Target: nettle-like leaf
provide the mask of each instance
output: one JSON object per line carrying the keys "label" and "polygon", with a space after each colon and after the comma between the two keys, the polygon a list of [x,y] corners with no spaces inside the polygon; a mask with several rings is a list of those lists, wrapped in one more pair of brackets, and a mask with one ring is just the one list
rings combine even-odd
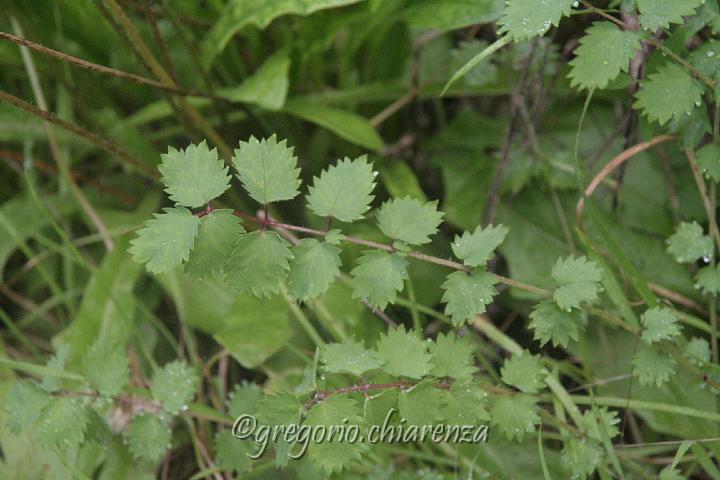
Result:
{"label": "nettle-like leaf", "polygon": [[536,425],[540,423],[540,418],[537,413],[536,401],[533,396],[522,394],[508,396],[503,396],[495,400],[495,402],[490,411],[491,420],[505,435],[510,440],[522,441],[528,433],[532,433]]}
{"label": "nettle-like leaf", "polygon": [[157,416],[150,413],[143,413],[134,417],[130,422],[125,433],[126,438],[129,451],[135,458],[147,461],[153,463],[157,463],[162,457],[165,452],[170,448],[171,440],[171,430],[167,423]]}
{"label": "nettle-like leaf", "polygon": [[506,359],[501,370],[501,379],[507,384],[513,386],[526,393],[536,393],[544,387],[544,369],[538,357],[532,355],[525,350],[522,354],[514,354],[511,358]]}
{"label": "nettle-like leaf", "polygon": [[467,321],[472,321],[476,316],[485,312],[486,307],[497,293],[494,286],[497,282],[495,276],[483,270],[477,270],[469,274],[461,271],[449,274],[442,287],[445,291],[442,298],[442,302],[446,303],[445,313],[451,317],[454,325],[458,326],[462,325]]}
{"label": "nettle-like leaf", "polygon": [[300,420],[300,415],[302,407],[297,397],[291,393],[286,391],[282,391],[277,393],[263,396],[258,403],[257,410],[258,421],[262,424],[270,426],[277,425],[285,425],[298,424]]}
{"label": "nettle-like leaf", "polygon": [[22,379],[14,382],[5,395],[4,406],[8,414],[7,421],[7,425],[10,431],[16,434],[21,433],[30,427],[40,416],[43,409],[51,401],[51,397],[48,392],[39,387],[36,382],[28,379]]}
{"label": "nettle-like leaf", "polygon": [[632,361],[634,367],[633,372],[634,376],[638,377],[639,383],[643,386],[649,386],[654,384],[658,388],[668,381],[674,372],[675,360],[668,354],[652,346],[647,345],[643,345],[640,350],[636,353]]}
{"label": "nettle-like leaf", "polygon": [[364,252],[357,262],[357,266],[351,271],[351,283],[353,290],[353,297],[365,299],[372,305],[382,310],[390,303],[395,301],[398,292],[403,291],[404,281],[408,278],[407,269],[407,261],[399,253],[392,253],[380,250],[372,250]]}
{"label": "nettle-like leaf", "polygon": [[702,86],[689,74],[681,67],[673,63],[669,63],[659,68],[657,72],[649,75],[647,79],[641,82],[640,87],[635,96],[634,108],[641,110],[647,117],[649,121],[657,121],[661,124],[664,124],[673,117],[679,118],[683,115],[691,114],[696,105],[700,105],[703,92]]}
{"label": "nettle-like leaf", "polygon": [[196,208],[206,204],[226,191],[230,186],[230,176],[228,176],[228,169],[218,157],[217,149],[210,150],[205,141],[197,145],[190,145],[184,150],[177,150],[170,147],[167,154],[163,154],[159,169],[162,174],[162,181],[166,186],[165,190],[176,204],[187,207]]}
{"label": "nettle-like leaf", "polygon": [[214,440],[215,456],[216,462],[225,470],[241,473],[249,469],[252,464],[252,460],[247,456],[253,454],[254,446],[252,442],[244,441],[239,441],[230,430],[224,430],[217,433]]}
{"label": "nettle-like leaf", "polygon": [[341,261],[339,255],[340,249],[326,242],[321,242],[316,239],[308,238],[299,241],[297,245],[292,248],[293,258],[290,262],[290,269],[288,279],[288,286],[290,294],[294,297],[302,301],[317,297],[323,294],[340,274]]}
{"label": "nettle-like leaf", "polygon": [[227,404],[227,410],[229,415],[234,418],[244,414],[256,414],[259,402],[263,395],[262,391],[255,383],[245,383],[237,385],[230,395]]}
{"label": "nettle-like leaf", "polygon": [[713,258],[713,254],[714,248],[712,239],[704,233],[702,228],[698,223],[693,221],[693,223],[683,222],[677,227],[676,231],[668,240],[668,245],[667,250],[679,263],[693,263],[701,258],[709,260]]}
{"label": "nettle-like leaf", "polygon": [[700,289],[703,294],[708,295],[718,295],[720,292],[720,269],[715,265],[709,265],[700,269],[696,275],[695,288]]}
{"label": "nettle-like leaf", "polygon": [[545,34],[553,25],[557,26],[563,16],[569,15],[572,10],[573,0],[546,0],[541,2],[536,0],[508,0],[502,15],[497,24],[501,25],[499,32],[510,34],[515,42],[520,42],[536,36]]}
{"label": "nettle-like leaf", "polygon": [[248,193],[253,199],[262,204],[292,199],[299,194],[300,181],[299,176],[300,170],[297,166],[297,159],[294,155],[292,147],[288,147],[285,140],[278,142],[275,134],[269,138],[261,140],[251,137],[248,142],[240,142],[240,148],[235,150],[233,164],[238,172],[238,177]]}
{"label": "nettle-like leaf", "polygon": [[483,420],[489,420],[490,416],[485,407],[487,393],[477,385],[467,381],[456,381],[447,389],[440,390],[440,397],[442,406],[441,410],[446,424],[465,425],[470,425],[477,424]]}
{"label": "nettle-like leaf", "polygon": [[530,321],[528,326],[534,331],[534,338],[539,341],[542,346],[551,341],[554,346],[567,347],[571,340],[578,341],[580,332],[584,329],[581,313],[576,310],[567,311],[561,310],[555,302],[551,300],[547,300],[537,304],[529,315]]}
{"label": "nettle-like leaf", "polygon": [[673,310],[665,307],[654,307],[643,313],[641,319],[644,329],[642,333],[642,339],[650,344],[664,340],[669,340],[676,336],[680,335],[682,326],[678,323],[678,319]]}
{"label": "nettle-like leaf", "polygon": [[401,418],[406,420],[407,424],[419,426],[435,424],[443,420],[442,409],[443,400],[441,391],[435,387],[434,382],[429,380],[425,380],[408,389],[400,391],[398,398],[398,409]]}
{"label": "nettle-like leaf", "polygon": [[258,297],[269,297],[278,292],[282,283],[286,278],[289,268],[289,261],[293,256],[288,242],[272,231],[256,231],[239,236],[233,250],[225,265],[226,280],[231,289],[239,293],[250,293]]}
{"label": "nettle-like leaf", "polygon": [[720,182],[720,145],[713,143],[704,146],[698,151],[696,161],[703,174],[708,178],[716,182]]}
{"label": "nettle-like leaf", "polygon": [[663,0],[637,0],[637,5],[640,12],[639,20],[642,27],[653,32],[659,28],[668,28],[671,23],[684,23],[683,17],[692,15],[698,7],[704,3],[704,0],[675,0],[671,1]]}
{"label": "nettle-like leaf", "polygon": [[239,236],[246,232],[239,218],[233,214],[233,210],[223,209],[221,210],[214,210],[208,214],[201,217],[197,236],[195,240],[195,245],[186,264],[186,271],[196,277],[203,278],[210,276],[219,278],[223,276],[225,263],[232,252]]}
{"label": "nettle-like leaf", "polygon": [[596,22],[586,30],[586,34],[579,40],[580,45],[574,52],[576,56],[570,63],[571,69],[569,76],[572,86],[586,89],[605,88],[610,81],[616,78],[621,71],[628,72],[629,63],[640,47],[640,33],[631,31],[621,30],[611,22],[604,21]]}
{"label": "nettle-like leaf", "polygon": [[612,439],[618,436],[621,433],[618,427],[620,420],[616,411],[609,410],[605,407],[585,411],[581,422],[578,426],[587,436],[598,441],[603,441],[604,437]]}
{"label": "nettle-like leaf", "polygon": [[595,262],[587,260],[584,256],[576,258],[571,256],[564,259],[558,259],[552,269],[551,274],[558,286],[553,293],[554,300],[562,310],[569,311],[573,308],[580,308],[581,304],[594,302],[598,300],[598,296],[602,289],[600,283],[602,279],[602,272]]}
{"label": "nettle-like leaf", "polygon": [[167,364],[162,368],[156,371],[152,378],[151,391],[154,398],[160,401],[164,409],[171,414],[175,414],[184,409],[194,396],[197,380],[197,376],[193,370],[182,360],[177,360]]}
{"label": "nettle-like leaf", "polygon": [[190,252],[193,247],[200,219],[184,207],[176,207],[174,208],[166,208],[162,214],[152,214],[155,218],[145,222],[144,227],[138,230],[136,238],[132,240],[129,251],[137,262],[146,263],[147,270],[154,273],[166,273],[188,260]]}
{"label": "nettle-like leaf", "polygon": [[378,226],[385,235],[395,240],[400,240],[411,245],[418,245],[430,242],[429,236],[435,234],[444,214],[437,210],[437,200],[425,203],[410,197],[388,200],[381,207],[377,216]]}
{"label": "nettle-like leaf", "polygon": [[82,361],[83,373],[92,386],[102,395],[111,397],[120,392],[129,379],[129,372],[128,359],[123,347],[110,341],[98,339],[93,345],[85,354]]}
{"label": "nettle-like leaf", "polygon": [[694,337],[690,340],[686,346],[684,352],[685,357],[689,359],[691,363],[701,366],[710,362],[711,354],[709,343],[706,339]]}
{"label": "nettle-like leaf", "polygon": [[384,360],[383,370],[393,376],[414,378],[419,379],[428,374],[432,368],[431,361],[431,354],[427,351],[428,344],[411,331],[405,331],[405,326],[401,325],[397,328],[389,330],[386,334],[382,334],[377,344],[377,349],[380,359]]}
{"label": "nettle-like leaf", "polygon": [[375,186],[374,180],[377,173],[373,171],[372,164],[367,162],[367,156],[364,155],[354,160],[346,158],[336,164],[321,172],[320,176],[314,178],[314,184],[309,187],[307,196],[308,208],[318,215],[324,217],[333,217],[344,222],[350,222],[361,219],[368,210],[374,197],[371,193]]}
{"label": "nettle-like leaf", "polygon": [[38,437],[43,445],[50,447],[57,447],[64,451],[78,448],[84,442],[88,419],[87,410],[78,397],[58,397],[51,400],[42,412],[39,422]]}
{"label": "nettle-like leaf", "polygon": [[430,374],[439,377],[449,377],[455,379],[469,379],[478,370],[474,365],[474,354],[475,348],[466,337],[457,337],[454,332],[449,332],[447,335],[442,333],[439,334],[434,342],[430,343],[429,348],[432,357],[431,361],[432,367]]}
{"label": "nettle-like leaf", "polygon": [[494,226],[490,225],[484,229],[478,226],[473,233],[465,232],[461,235],[456,236],[454,241],[451,246],[454,254],[463,261],[465,265],[473,267],[484,265],[491,259],[495,250],[504,240],[509,230],[508,227],[502,225]]}
{"label": "nettle-like leaf", "polygon": [[383,365],[384,361],[380,357],[376,351],[365,348],[362,342],[355,341],[354,339],[348,339],[340,343],[327,344],[322,348],[320,359],[324,366],[324,370],[330,373],[348,373],[356,376],[360,376],[367,371],[379,368]]}
{"label": "nettle-like leaf", "polygon": [[578,479],[584,479],[593,474],[603,456],[603,449],[596,440],[584,438],[580,439],[572,437],[567,439],[562,453],[561,462],[565,469],[570,472],[571,478]]}

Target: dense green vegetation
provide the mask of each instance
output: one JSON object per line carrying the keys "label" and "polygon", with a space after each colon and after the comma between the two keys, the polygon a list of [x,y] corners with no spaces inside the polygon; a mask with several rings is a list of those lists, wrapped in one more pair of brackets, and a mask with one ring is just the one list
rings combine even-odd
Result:
{"label": "dense green vegetation", "polygon": [[[417,479],[720,478],[720,371],[716,298],[720,290],[717,184],[720,180],[720,10],[717,0],[222,0],[190,1],[96,0],[1,1],[0,38],[0,401],[0,478],[116,479],[159,478]],[[367,435],[394,410],[391,425],[411,429],[426,425],[488,425],[487,441],[311,442],[307,447],[271,440],[260,459],[249,458],[264,443],[235,438],[234,420],[247,413],[265,425],[350,426]]]}

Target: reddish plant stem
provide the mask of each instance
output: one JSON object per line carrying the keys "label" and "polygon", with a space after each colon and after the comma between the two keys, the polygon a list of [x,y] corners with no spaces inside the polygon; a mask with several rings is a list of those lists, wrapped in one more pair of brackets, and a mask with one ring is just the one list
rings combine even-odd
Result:
{"label": "reddish plant stem", "polygon": [[[399,382],[379,383],[366,383],[326,390],[316,392],[313,398],[313,401],[320,401],[325,399],[332,395],[356,392],[363,392],[367,393],[369,390],[388,389],[405,389],[417,385],[417,382],[397,381]],[[452,386],[450,382],[444,381],[446,382],[439,382],[434,385],[437,388],[446,389]]]}

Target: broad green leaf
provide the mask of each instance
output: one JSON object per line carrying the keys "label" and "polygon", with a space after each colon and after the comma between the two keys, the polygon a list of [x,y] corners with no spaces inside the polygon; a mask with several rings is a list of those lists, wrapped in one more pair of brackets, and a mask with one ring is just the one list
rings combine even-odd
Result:
{"label": "broad green leaf", "polygon": [[134,417],[130,422],[125,433],[125,436],[129,450],[135,458],[147,461],[153,463],[159,462],[165,452],[170,448],[171,442],[171,431],[169,426],[159,417],[150,413],[143,413]]}
{"label": "broad green leaf", "polygon": [[695,288],[699,289],[704,295],[716,295],[720,293],[720,269],[715,265],[708,265],[699,270],[696,276]]}
{"label": "broad green leaf", "polygon": [[451,246],[454,254],[468,266],[476,266],[485,265],[492,257],[495,250],[504,240],[509,230],[508,228],[502,225],[494,226],[490,225],[484,229],[479,225],[473,233],[465,232],[461,235],[457,235]]}
{"label": "broad green leaf", "polygon": [[657,121],[661,124],[664,124],[673,117],[679,118],[683,115],[690,115],[694,108],[700,105],[703,92],[702,86],[681,67],[673,63],[667,63],[656,72],[649,75],[646,80],[641,81],[639,89],[635,96],[636,100],[633,107],[642,111],[649,121]]}
{"label": "broad green leaf", "polygon": [[198,230],[200,219],[184,207],[176,207],[174,208],[166,208],[162,214],[152,214],[156,218],[146,221],[144,227],[138,230],[136,238],[131,241],[132,246],[129,251],[137,262],[146,263],[147,270],[153,273],[164,273],[168,272],[182,263],[187,261],[194,244],[194,240]]}
{"label": "broad green leaf", "polygon": [[525,350],[522,354],[514,354],[511,358],[506,359],[501,370],[501,379],[507,384],[515,387],[525,393],[536,393],[544,387],[544,369],[538,357],[532,355]]}
{"label": "broad green leaf", "polygon": [[394,240],[400,240],[412,245],[418,245],[430,242],[429,236],[435,234],[444,214],[438,211],[436,201],[424,203],[409,197],[403,198],[389,200],[382,205],[377,216],[378,226],[384,234]]}
{"label": "broad green leaf", "polygon": [[571,437],[565,442],[565,446],[562,452],[562,463],[565,468],[570,474],[571,478],[580,479],[585,479],[592,475],[603,457],[604,452],[598,442],[591,439],[580,439]]}
{"label": "broad green leaf", "polygon": [[498,22],[500,26],[499,34],[506,33],[511,36],[516,43],[546,33],[552,25],[557,26],[561,18],[570,14],[574,2],[570,0],[508,0],[502,15]]}
{"label": "broad green leaf", "polygon": [[233,158],[233,164],[238,173],[238,177],[245,189],[252,198],[263,205],[273,202],[292,199],[299,194],[300,181],[299,176],[300,170],[297,166],[297,159],[294,155],[294,148],[287,146],[286,139],[278,143],[276,136],[273,134],[270,138],[259,140],[252,135],[248,142],[241,142]]}
{"label": "broad green leaf", "polygon": [[693,263],[701,258],[710,261],[713,257],[714,248],[712,239],[703,233],[703,229],[696,221],[689,223],[684,221],[677,227],[676,231],[668,240],[668,245],[667,250],[679,263]]}
{"label": "broad green leaf", "polygon": [[399,377],[406,377],[418,379],[428,374],[432,367],[430,362],[432,357],[427,349],[428,345],[412,331],[406,331],[404,325],[390,330],[385,334],[381,335],[377,345],[377,349],[380,359],[386,363],[382,368],[388,374]]}
{"label": "broad green leaf", "polygon": [[84,442],[88,417],[86,409],[78,397],[58,397],[52,399],[43,410],[38,423],[37,437],[44,446],[57,447],[63,450],[70,450],[78,448]]}
{"label": "broad green leaf", "polygon": [[305,238],[292,248],[293,258],[290,262],[290,271],[288,277],[288,288],[291,295],[302,301],[317,297],[323,294],[340,274],[341,261],[339,255],[340,249],[326,242],[321,242],[316,239]]}
{"label": "broad green leaf", "polygon": [[668,354],[652,346],[643,344],[632,360],[633,367],[633,375],[638,378],[640,385],[645,386],[649,386],[654,385],[659,388],[666,382],[667,382],[674,373],[675,360]]}
{"label": "broad green leaf", "polygon": [[621,29],[609,21],[596,22],[586,30],[586,34],[579,40],[580,45],[574,52],[576,56],[570,63],[572,68],[569,74],[571,81],[571,86],[577,86],[582,89],[605,88],[610,81],[616,78],[621,71],[628,72],[629,63],[640,47],[640,33]]}
{"label": "broad green leaf", "polygon": [[187,272],[199,278],[214,277],[221,278],[224,274],[224,267],[240,235],[246,232],[239,218],[233,214],[231,209],[213,210],[213,211],[201,217],[197,235],[193,249],[190,254],[186,267]]}
{"label": "broad green leaf", "polygon": [[121,391],[129,379],[129,368],[127,356],[122,345],[114,342],[109,339],[97,339],[93,345],[85,354],[83,358],[83,373],[92,386],[102,395],[112,397]]}
{"label": "broad green leaf", "polygon": [[364,118],[354,113],[347,111],[320,105],[309,100],[297,98],[288,100],[283,108],[284,112],[322,127],[334,133],[343,139],[372,151],[381,152],[384,146],[383,140],[370,123]]}
{"label": "broad green leaf", "polygon": [[[703,146],[697,153],[696,161],[701,170],[706,177],[716,182],[720,182],[720,145],[714,143]],[[718,54],[720,59],[720,51]]]}
{"label": "broad green leaf", "polygon": [[678,321],[678,319],[673,310],[663,307],[658,306],[645,311],[641,317],[641,321],[644,328],[641,338],[649,344],[664,340],[670,340],[674,337],[680,335],[681,331],[681,326]]}
{"label": "broad green leaf", "polygon": [[176,360],[167,364],[163,367],[155,372],[152,379],[151,390],[154,398],[161,402],[164,409],[171,414],[176,414],[187,407],[188,403],[192,401],[198,380],[197,376],[193,370],[182,360]]}
{"label": "broad green leaf", "polygon": [[250,233],[244,234],[239,237],[232,252],[225,265],[226,280],[234,291],[242,293],[251,293],[258,297],[269,297],[273,294],[277,293],[289,270],[289,261],[293,256],[288,242],[272,231],[257,231]]}
{"label": "broad green leaf", "polygon": [[177,150],[172,147],[168,148],[168,153],[161,156],[162,160],[159,169],[162,174],[162,182],[166,186],[165,190],[176,205],[195,208],[203,206],[226,191],[230,186],[229,169],[218,156],[217,149],[209,150],[207,143],[204,141],[197,145],[190,145],[184,150]]}
{"label": "broad green leaf", "polygon": [[498,0],[443,0],[442,8],[438,8],[437,0],[415,0],[402,10],[402,15],[410,28],[421,30],[450,31],[472,25],[493,22],[499,18],[502,2]]}
{"label": "broad green leaf", "polygon": [[564,259],[558,259],[552,269],[551,276],[558,285],[553,294],[553,298],[562,310],[569,311],[573,308],[580,308],[581,304],[594,302],[598,299],[598,295],[602,290],[600,283],[602,279],[602,272],[595,262],[587,260],[584,256],[576,258],[571,256]]}
{"label": "broad green leaf", "polygon": [[218,464],[225,470],[234,471],[240,474],[244,472],[250,468],[252,464],[252,459],[248,456],[254,453],[255,446],[253,442],[247,441],[242,441],[235,437],[230,430],[222,430],[215,437],[214,445],[215,449],[215,458]]}
{"label": "broad green leaf", "polygon": [[437,377],[448,377],[456,379],[469,379],[478,370],[474,365],[474,354],[475,348],[469,340],[465,337],[457,337],[454,332],[449,332],[447,335],[442,333],[438,335],[435,341],[429,344],[429,349],[432,356],[431,362],[432,366],[430,374]]}
{"label": "broad green leaf", "polygon": [[10,431],[16,434],[19,434],[28,429],[40,416],[43,409],[51,400],[50,394],[38,386],[34,381],[27,379],[23,379],[15,381],[5,395],[4,402],[4,406],[7,413],[7,425]]}
{"label": "broad green leaf", "polygon": [[258,404],[257,411],[257,415],[259,423],[271,426],[276,425],[284,425],[299,424],[302,406],[296,396],[286,391],[280,392],[262,397]]}
{"label": "broad green leaf", "polygon": [[709,342],[703,338],[692,338],[685,347],[684,354],[693,364],[702,365],[709,363],[711,358],[711,352]]}
{"label": "broad green leaf", "polygon": [[515,439],[519,441],[523,440],[527,434],[534,432],[535,426],[540,423],[540,418],[536,411],[535,398],[529,395],[521,394],[499,397],[495,402],[490,411],[491,420],[505,435],[510,440]]}
{"label": "broad green leaf", "polygon": [[382,366],[384,362],[379,356],[377,352],[373,350],[366,349],[362,342],[355,341],[354,339],[348,339],[341,343],[334,343],[324,346],[321,351],[321,361],[324,365],[323,369],[329,373],[348,373],[359,377],[367,371],[376,369]]}
{"label": "broad green leaf", "polygon": [[354,298],[366,299],[372,305],[382,310],[390,303],[394,302],[398,292],[403,291],[404,281],[408,278],[407,271],[407,262],[400,254],[377,250],[365,251],[357,261],[357,265],[351,272],[352,277],[351,282]]}
{"label": "broad green leaf", "polygon": [[580,333],[584,327],[580,312],[574,310],[568,311],[561,310],[555,302],[551,300],[546,300],[536,305],[529,316],[530,320],[529,326],[534,332],[534,338],[539,341],[542,346],[551,341],[554,346],[559,347],[567,347],[570,340],[577,341]]}
{"label": "broad green leaf", "polygon": [[263,394],[259,387],[253,383],[243,383],[236,386],[234,390],[230,393],[227,407],[227,411],[230,416],[234,418],[244,414],[256,414],[258,410],[258,405]]}
{"label": "broad green leaf", "polygon": [[339,161],[327,169],[322,171],[319,177],[315,177],[313,185],[309,187],[307,198],[308,207],[316,214],[323,217],[333,217],[344,222],[350,222],[364,218],[363,214],[369,209],[370,204],[374,197],[371,193],[375,185],[374,181],[376,174],[373,170],[372,164],[368,163],[365,155],[351,161],[348,157]]}
{"label": "broad green leaf", "polygon": [[675,0],[671,1],[663,0],[637,0],[637,5],[640,12],[639,20],[642,27],[653,32],[659,28],[668,28],[671,23],[684,23],[683,17],[692,15],[697,7],[703,4],[705,0]]}
{"label": "broad green leaf", "polygon": [[218,92],[232,101],[255,104],[267,110],[276,111],[282,108],[285,102],[289,86],[289,73],[291,62],[287,51],[281,50],[265,60],[255,72],[237,87],[222,89]]}
{"label": "broad green leaf", "polygon": [[461,326],[467,321],[472,321],[476,316],[485,312],[486,307],[497,293],[494,285],[497,281],[494,276],[483,270],[478,270],[469,274],[461,271],[449,274],[442,287],[445,291],[442,298],[442,302],[446,303],[445,313],[451,317],[454,325]]}
{"label": "broad green leaf", "polygon": [[441,410],[443,397],[441,391],[435,385],[433,381],[423,381],[409,389],[403,390],[399,393],[398,406],[400,417],[406,421],[408,425],[412,425],[419,426],[436,424],[443,419]]}
{"label": "broad green leaf", "polygon": [[250,369],[254,368],[261,364],[286,344],[292,335],[292,331],[288,323],[287,316],[289,312],[287,303],[278,294],[267,299],[262,299],[246,294],[237,297],[226,315],[226,327],[215,333],[214,338],[229,351],[234,358],[244,367]]}
{"label": "broad green leaf", "polygon": [[485,408],[487,393],[477,385],[467,381],[456,381],[447,389],[443,389],[441,392],[442,411],[444,419],[444,423],[452,425],[478,425],[483,420],[490,420],[489,414]]}

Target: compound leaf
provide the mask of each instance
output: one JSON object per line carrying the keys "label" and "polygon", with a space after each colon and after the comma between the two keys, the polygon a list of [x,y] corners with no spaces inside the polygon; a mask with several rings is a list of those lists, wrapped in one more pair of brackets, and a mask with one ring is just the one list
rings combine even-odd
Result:
{"label": "compound leaf", "polygon": [[494,226],[490,225],[484,229],[478,226],[473,233],[465,232],[461,235],[456,236],[454,242],[451,246],[454,253],[466,265],[474,267],[486,264],[492,257],[494,251],[504,240],[509,230],[508,227],[502,225]]}
{"label": "compound leaf", "polygon": [[319,177],[315,177],[313,185],[309,187],[307,196],[308,208],[318,215],[324,217],[333,217],[344,222],[350,222],[364,218],[363,214],[369,209],[370,204],[374,197],[371,193],[375,186],[374,180],[376,175],[371,164],[367,162],[367,156],[363,155],[354,160],[346,158],[322,171]]}
{"label": "compound leaf", "polygon": [[474,347],[466,337],[457,337],[454,332],[449,332],[447,335],[442,333],[438,335],[434,342],[430,343],[429,348],[432,358],[431,362],[432,366],[430,374],[439,377],[448,377],[456,379],[469,379],[478,370],[474,365]]}
{"label": "compound leaf", "polygon": [[290,270],[288,278],[288,288],[292,296],[302,301],[317,297],[325,292],[340,273],[341,261],[339,255],[340,249],[326,242],[321,242],[316,239],[307,238],[301,240],[292,250],[294,256],[290,263]]}
{"label": "compound leaf", "polygon": [[378,342],[377,347],[379,358],[385,362],[383,370],[393,376],[419,379],[428,374],[432,368],[431,361],[431,355],[427,349],[427,344],[412,331],[405,331],[405,326],[401,325],[397,328],[389,330],[386,334],[382,334]]}
{"label": "compound leaf", "polygon": [[273,231],[257,231],[245,234],[239,237],[232,252],[225,265],[226,278],[230,288],[239,293],[251,293],[258,297],[269,297],[273,294],[278,292],[289,270],[289,260],[293,255],[290,249],[290,244]]}
{"label": "compound leaf", "polygon": [[165,190],[176,204],[187,207],[196,208],[206,204],[226,191],[230,186],[230,176],[228,176],[228,168],[218,157],[217,149],[210,150],[205,141],[197,145],[190,145],[184,150],[177,150],[170,147],[167,154],[163,154],[159,169],[162,174],[162,181],[166,186]]}
{"label": "compound leaf", "polygon": [[634,108],[642,110],[649,121],[657,121],[661,124],[664,124],[673,117],[679,118],[683,115],[691,114],[696,105],[700,104],[703,93],[703,87],[681,67],[673,63],[667,63],[656,72],[649,75],[647,79],[641,82],[640,87],[635,96]]}
{"label": "compound leaf", "polygon": [[252,136],[248,142],[241,142],[233,158],[233,164],[238,172],[238,177],[251,198],[264,205],[272,202],[291,199],[298,195],[300,183],[299,174],[300,170],[297,166],[297,159],[294,155],[292,147],[288,147],[285,140],[278,142],[275,134],[268,139],[259,140]]}
{"label": "compound leaf", "polygon": [[544,386],[543,377],[544,369],[538,357],[532,355],[525,350],[522,354],[514,354],[511,358],[506,359],[501,370],[501,379],[507,384],[513,386],[526,393],[537,393]]}
{"label": "compound leaf", "polygon": [[412,245],[418,245],[430,242],[429,236],[437,232],[437,228],[443,218],[443,213],[437,210],[437,201],[428,202],[424,203],[411,197],[388,200],[380,208],[377,218],[380,230],[386,235],[394,240],[400,240]]}
{"label": "compound leaf", "polygon": [[529,316],[530,320],[529,327],[534,330],[534,338],[540,342],[541,346],[551,341],[554,346],[558,346],[567,347],[571,339],[577,341],[583,328],[582,319],[579,312],[574,310],[568,311],[561,310],[555,302],[551,300],[546,300],[536,305]]}
{"label": "compound leaf", "polygon": [[207,276],[222,277],[224,273],[224,266],[232,251],[239,236],[245,232],[240,219],[234,215],[232,210],[223,209],[221,210],[214,210],[200,219],[198,234],[195,240],[195,244],[186,266],[186,271],[191,274],[203,279]]}
{"label": "compound leaf", "polygon": [[442,302],[446,303],[445,313],[451,317],[454,325],[460,326],[486,311],[486,305],[492,302],[493,296],[497,294],[494,284],[498,282],[493,275],[483,270],[478,270],[469,274],[461,271],[449,274],[442,287],[445,291],[442,298]]}
{"label": "compound leaf", "polygon": [[136,261],[146,264],[148,271],[155,273],[166,273],[187,260],[192,249],[200,220],[184,207],[165,208],[163,214],[153,213],[154,218],[145,222],[144,227],[138,230],[136,238],[131,241],[130,252]]}
{"label": "compound leaf", "polygon": [[398,292],[403,291],[404,281],[408,278],[407,271],[407,262],[400,254],[377,250],[365,251],[357,261],[357,265],[351,272],[351,284],[353,288],[353,298],[366,299],[372,305],[382,310],[390,303],[395,301]]}
{"label": "compound leaf", "polygon": [[602,288],[599,282],[602,280],[602,272],[595,262],[588,260],[584,257],[575,258],[571,256],[564,259],[559,258],[551,270],[551,276],[558,285],[553,294],[553,298],[561,309],[569,311],[573,308],[579,308],[582,303],[591,303],[598,300],[598,295]]}

